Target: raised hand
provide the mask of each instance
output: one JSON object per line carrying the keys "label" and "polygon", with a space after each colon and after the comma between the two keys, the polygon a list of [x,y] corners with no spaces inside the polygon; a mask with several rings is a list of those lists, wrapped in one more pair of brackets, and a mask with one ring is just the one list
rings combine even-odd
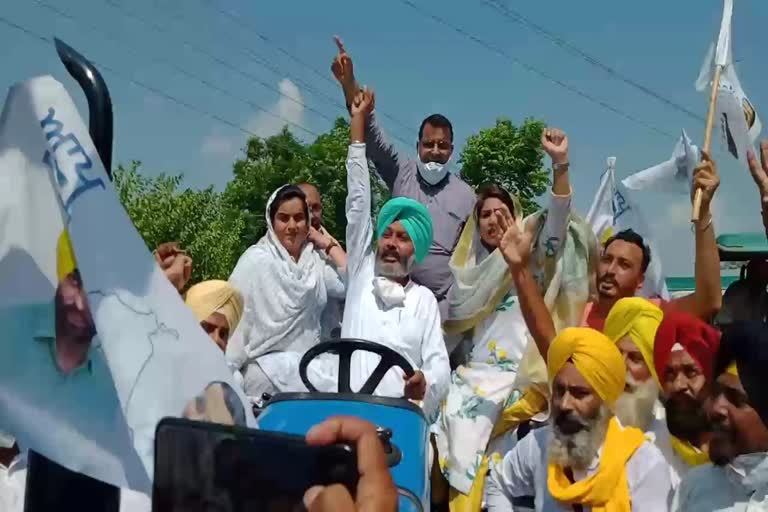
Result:
{"label": "raised hand", "polygon": [[565,132],[556,128],[546,128],[543,130],[541,140],[544,151],[549,155],[552,160],[553,165],[562,165],[568,163],[568,138]]}
{"label": "raised hand", "polygon": [[694,171],[692,193],[699,189],[702,191],[702,196],[701,207],[703,211],[708,211],[712,200],[716,191],[720,184],[720,180],[716,164],[706,152],[702,151],[702,160],[697,166]]}
{"label": "raised hand", "polygon": [[748,150],[748,162],[750,173],[754,181],[758,188],[761,198],[761,203],[764,210],[768,208],[768,140],[763,140],[760,147],[761,155],[761,159],[760,164],[757,160],[756,156],[752,150]]}
{"label": "raised hand", "polygon": [[504,210],[497,210],[495,213],[498,224],[503,233],[502,237],[499,244],[499,249],[511,270],[515,271],[524,268],[527,264],[530,256],[533,234],[527,231],[521,231],[516,225],[515,220],[509,212]]}
{"label": "raised hand", "polygon": [[361,115],[368,116],[373,111],[375,104],[375,95],[373,91],[367,88],[364,88],[357,93],[350,107],[352,117]]}
{"label": "raised hand", "polygon": [[342,41],[338,36],[334,36],[334,41],[337,47],[338,52],[333,61],[331,67],[332,72],[334,76],[346,92],[351,88],[354,88],[356,81],[354,75],[353,63],[351,58],[345,49]]}

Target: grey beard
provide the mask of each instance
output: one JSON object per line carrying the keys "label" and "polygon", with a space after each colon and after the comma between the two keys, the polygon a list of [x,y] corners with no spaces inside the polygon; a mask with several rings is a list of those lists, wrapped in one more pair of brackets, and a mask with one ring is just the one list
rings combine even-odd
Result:
{"label": "grey beard", "polygon": [[642,383],[637,383],[628,373],[626,379],[628,385],[635,389],[631,392],[624,392],[617,401],[614,408],[616,416],[623,426],[630,426],[638,428],[645,432],[651,424],[654,419],[654,407],[658,399],[659,393],[659,389],[653,377]]}
{"label": "grey beard", "polygon": [[384,263],[377,254],[374,271],[376,276],[392,279],[401,279],[409,276],[412,269],[415,264],[415,255],[410,256],[408,259],[400,261],[396,263]]}
{"label": "grey beard", "polygon": [[587,427],[572,435],[567,435],[560,432],[556,424],[552,423],[552,433],[548,448],[548,457],[549,461],[562,467],[567,467],[584,470],[588,468],[597,455],[600,448],[604,442],[610,418],[613,416],[610,410],[606,405],[602,403],[596,417],[587,421]]}

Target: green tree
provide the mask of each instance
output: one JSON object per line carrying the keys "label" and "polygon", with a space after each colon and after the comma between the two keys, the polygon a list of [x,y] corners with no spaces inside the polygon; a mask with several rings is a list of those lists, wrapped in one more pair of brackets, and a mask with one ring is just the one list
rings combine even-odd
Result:
{"label": "green tree", "polygon": [[481,130],[468,138],[459,160],[462,165],[462,176],[465,181],[474,187],[491,182],[502,186],[519,197],[525,214],[531,214],[539,208],[534,198],[545,192],[549,181],[549,173],[543,167],[543,151],[541,147],[541,134],[545,126],[543,122],[527,118],[519,128],[506,119],[498,119],[494,127]]}
{"label": "green tree", "polygon": [[[317,187],[322,197],[325,228],[343,244],[346,230],[345,203],[347,191],[345,165],[349,142],[349,126],[346,120],[338,118],[329,132],[321,135],[311,144],[303,144],[285,127],[281,133],[265,139],[254,137],[249,140],[243,157],[234,163],[234,178],[227,186],[224,194],[228,211],[240,212],[245,221],[245,229],[241,238],[241,252],[254,243],[266,232],[265,213],[267,201],[274,190],[287,183],[309,182]],[[389,194],[372,169],[372,184],[374,195],[374,211]]]}
{"label": "green tree", "polygon": [[177,240],[193,259],[193,274],[190,282],[194,283],[209,279],[227,279],[240,255],[240,240],[245,224],[241,212],[228,210],[222,194],[214,191],[212,187],[202,190],[180,189],[182,175],[172,176],[162,175],[150,178],[139,174],[140,162],[134,161],[127,167],[120,165],[114,172],[114,183],[121,201],[137,229],[150,249],[154,250],[160,243]]}

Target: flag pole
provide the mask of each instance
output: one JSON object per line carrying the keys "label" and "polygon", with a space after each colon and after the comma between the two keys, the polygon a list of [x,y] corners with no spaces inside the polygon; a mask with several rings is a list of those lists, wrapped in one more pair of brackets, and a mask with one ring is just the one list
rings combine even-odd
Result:
{"label": "flag pole", "polygon": [[[706,121],[704,138],[703,153],[711,156],[711,149],[712,135],[714,124],[714,119],[716,108],[718,91],[721,73],[723,69],[723,65],[717,65],[715,69]],[[700,213],[702,198],[702,190],[697,188],[694,195],[693,205],[691,219],[692,222],[697,222],[700,217]]]}

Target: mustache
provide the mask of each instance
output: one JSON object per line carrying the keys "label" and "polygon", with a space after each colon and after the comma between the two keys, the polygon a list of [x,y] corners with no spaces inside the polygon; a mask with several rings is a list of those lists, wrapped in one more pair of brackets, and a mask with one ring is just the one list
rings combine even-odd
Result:
{"label": "mustache", "polygon": [[554,419],[554,424],[562,434],[574,434],[582,430],[588,429],[590,423],[574,413],[559,413]]}
{"label": "mustache", "polygon": [[618,284],[612,274],[606,274],[604,275],[598,279],[598,284],[605,283],[614,284],[612,285],[617,286]]}

